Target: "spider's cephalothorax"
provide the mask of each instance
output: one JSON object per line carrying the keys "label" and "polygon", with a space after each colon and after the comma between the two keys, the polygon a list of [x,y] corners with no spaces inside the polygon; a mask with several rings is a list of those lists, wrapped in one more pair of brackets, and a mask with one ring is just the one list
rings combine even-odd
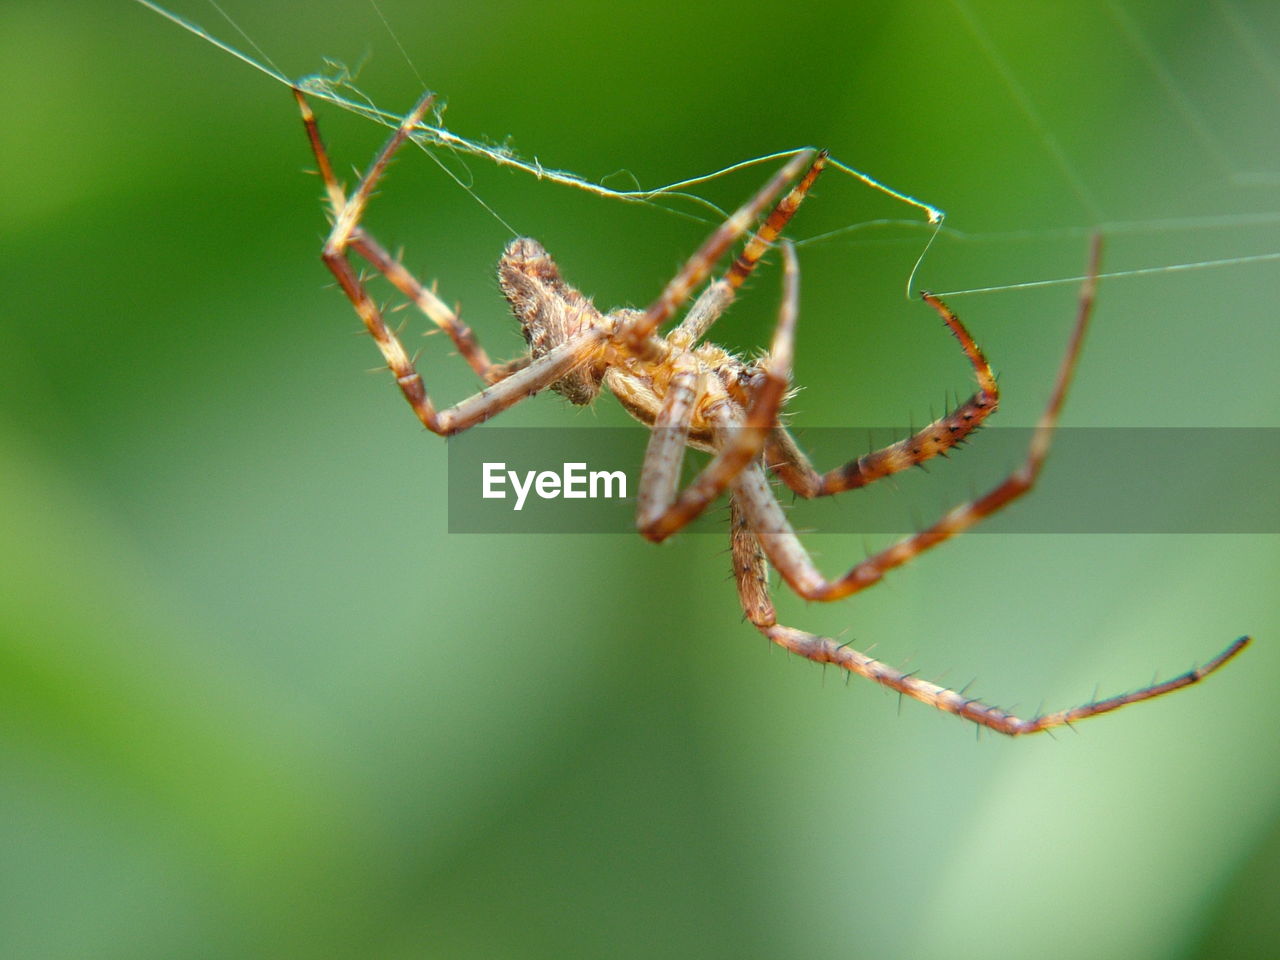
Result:
{"label": "spider's cephalothorax", "polygon": [[[566,283],[544,247],[526,237],[510,242],[499,264],[499,284],[524,332],[530,350],[510,362],[494,364],[456,313],[360,226],[365,207],[392,154],[421,122],[434,99],[429,94],[406,116],[349,197],[336,180],[310,108],[300,90],[294,90],[332,210],[333,225],[321,255],[377,344],[416,416],[432,432],[448,436],[478,424],[542,389],[551,388],[577,404],[588,404],[606,387],[634,417],[654,428],[639,481],[637,527],[647,538],[660,541],[686,526],[727,489],[730,493],[732,558],[740,601],[747,618],[766,638],[796,654],[864,676],[900,693],[1007,735],[1036,733],[1194,684],[1238,654],[1250,641],[1243,636],[1203,667],[1125,694],[1025,719],[891,667],[836,641],[778,623],[767,585],[769,565],[804,599],[830,601],[879,583],[884,574],[978,523],[1031,489],[1044,463],[1091,312],[1098,272],[1099,244],[1095,241],[1069,345],[1023,464],[987,493],[946,513],[937,521],[829,579],[814,564],[772,491],[769,472],[803,498],[826,496],[856,489],[945,453],[974,431],[997,407],[999,392],[988,362],[960,320],[937,297],[923,295],[960,344],[979,385],[972,397],[908,438],[819,473],[779,419],[788,395],[798,304],[798,266],[794,248],[780,236],[827,161],[825,152],[799,151],[744,205],[717,227],[646,310],[598,311],[588,298]],[[447,335],[485,386],[470,398],[437,411],[414,365],[348,258],[353,252],[382,274]],[[760,363],[747,365],[702,337],[730,305],[767,250],[781,247],[785,290],[771,350]],[[712,452],[710,461],[687,487],[679,490],[680,466],[688,445]],[[710,279],[718,264],[743,236],[750,237],[720,278]],[[679,315],[680,322],[661,336],[661,326]]]}
{"label": "spider's cephalothorax", "polygon": [[761,382],[762,372],[712,343],[694,344],[682,326],[663,338],[649,334],[638,351],[611,335],[642,320],[644,312],[622,307],[603,315],[585,295],[564,280],[553,258],[537,240],[519,237],[509,243],[498,263],[498,283],[521,327],[532,360],[538,360],[553,350],[593,330],[604,336],[589,358],[549,387],[579,406],[593,402],[604,383],[634,417],[647,425],[654,425],[671,390],[674,375],[682,370],[703,376],[703,389],[693,404],[688,431],[695,447],[714,449],[709,413],[727,399],[746,406]]}

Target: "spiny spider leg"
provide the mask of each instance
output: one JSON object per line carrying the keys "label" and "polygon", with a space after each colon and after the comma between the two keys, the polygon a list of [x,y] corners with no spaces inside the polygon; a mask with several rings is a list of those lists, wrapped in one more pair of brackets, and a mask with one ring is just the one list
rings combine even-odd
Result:
{"label": "spiny spider leg", "polygon": [[745,245],[742,251],[722,277],[708,285],[693,304],[680,324],[667,337],[667,342],[677,346],[687,347],[697,342],[734,301],[737,292],[781,234],[807,195],[814,182],[825,166],[828,156],[825,150],[819,152],[809,170],[778,203]]}
{"label": "spiny spider leg", "polygon": [[746,616],[766,638],[791,652],[820,663],[829,663],[874,681],[924,703],[1011,737],[1039,732],[1118,709],[1123,706],[1153,698],[1198,682],[1233,658],[1250,642],[1248,636],[1238,639],[1209,663],[1172,679],[1120,695],[1026,720],[953,690],[926,681],[892,667],[832,639],[778,624],[769,592],[765,556],[736,497],[732,503],[732,558],[740,601]]}
{"label": "spiny spider leg", "polygon": [[752,197],[711,233],[645,312],[621,328],[615,336],[615,341],[644,359],[657,359],[660,355],[659,345],[649,339],[652,333],[675,314],[687,299],[692,290],[704,281],[720,258],[752,225],[774,201],[785,186],[818,161],[819,152],[809,149],[796,154]]}
{"label": "spiny spider leg", "polygon": [[792,491],[805,498],[826,496],[861,487],[889,475],[900,472],[946,452],[969,437],[998,408],[999,392],[996,380],[984,355],[960,320],[936,297],[925,293],[924,298],[938,313],[959,342],[977,377],[979,389],[959,407],[905,439],[850,461],[823,474],[818,473],[785,427],[779,426],[772,431],[766,447],[766,460],[772,470]]}
{"label": "spiny spider leg", "polygon": [[[479,343],[471,329],[428,287],[419,282],[397,259],[392,256],[356,222],[349,235],[349,245],[414,303],[426,316],[449,336],[459,353],[479,376],[488,383],[493,383],[528,364],[523,357],[518,363],[494,364]],[[301,91],[294,87],[294,94],[299,106],[305,127],[331,206],[335,223],[347,205],[346,195],[336,179],[313,112]],[[389,158],[388,148],[394,150],[405,138],[401,131],[411,131],[416,122],[406,127],[403,123],[382,151],[384,159]],[[430,95],[426,95],[406,120],[412,119],[419,109],[425,110],[430,105]]]}
{"label": "spiny spider leg", "polygon": [[713,424],[719,449],[713,458],[677,499],[675,492],[693,413],[708,385],[696,371],[696,363],[687,352],[676,361],[682,361],[668,391],[647,450],[640,485],[637,525],[643,535],[656,542],[664,539],[694,520],[762,450],[770,428],[775,424],[790,382],[798,308],[798,263],[792,243],[783,240],[784,292],[770,354],[762,365],[763,383],[757,388],[746,414],[718,383],[702,415]]}
{"label": "spiny spider leg", "polygon": [[425,286],[399,261],[382,248],[372,236],[362,229],[357,229],[351,239],[351,246],[367,261],[381,273],[447,335],[471,368],[486,382],[493,383],[510,373],[510,364],[496,364],[492,362],[470,328],[429,287]]}
{"label": "spiny spider leg", "polygon": [[[678,350],[671,361],[673,371],[663,404],[655,420],[642,471],[636,524],[644,536],[659,542],[694,520],[724,488],[733,474],[760,452],[757,427],[743,428],[740,417],[734,436],[747,442],[720,453],[676,503],[679,474],[687,444],[690,425],[707,387],[706,377],[698,372],[698,363],[687,352],[735,300],[736,293],[785,229],[826,164],[828,153],[820,150],[806,173],[775,206],[722,277],[709,284],[692,305],[680,325],[666,337],[667,343]],[[775,417],[785,395],[786,382],[771,414]],[[795,275],[794,251],[788,251],[790,269]],[[764,418],[758,395],[752,408]],[[731,422],[724,422],[722,428],[732,428]],[[771,390],[776,377],[768,381]]]}
{"label": "spiny spider leg", "polygon": [[[495,367],[481,351],[469,350],[474,341],[470,331],[446,308],[375,242],[360,231],[359,221],[371,193],[393,155],[428,111],[435,97],[428,92],[404,118],[369,167],[349,199],[337,183],[312,111],[300,90],[293,89],[334,213],[334,222],[321,257],[333,273],[383,355],[399,387],[420,421],[435,434],[451,435],[479,423],[552,384],[596,354],[606,333],[592,328],[558,346],[536,360]],[[489,380],[494,370],[503,369],[495,384],[445,410],[437,411],[429,398],[423,382],[399,339],[390,329],[345,254],[349,245],[356,248],[446,331],[476,371]]]}
{"label": "spiny spider leg", "polygon": [[[933,526],[856,565],[836,582],[824,579],[794,533],[759,464],[750,464],[733,483],[732,512],[732,554],[740,599],[747,617],[772,642],[814,661],[834,664],[935,707],[1010,736],[1039,732],[1146,700],[1197,682],[1238,654],[1251,641],[1243,636],[1207,664],[1170,680],[1127,693],[1027,720],[896,669],[830,639],[779,624],[768,592],[766,558],[798,594],[807,599],[834,600],[878,582],[884,573],[980,521],[1031,489],[1043,465],[1090,318],[1099,267],[1100,238],[1094,237],[1086,281],[1081,291],[1075,324],[1049,400],[1033,434],[1026,460],[1013,474],[982,497],[951,511]],[[926,297],[961,340],[979,374],[981,398],[990,375],[982,356],[952,314],[936,298]]]}
{"label": "spiny spider leg", "polygon": [[[851,568],[844,576],[830,582],[819,572],[792,529],[758,468],[754,476],[744,475],[734,489],[772,564],[795,591],[807,599],[829,601],[853,594],[881,580],[885,572],[902,565],[919,554],[969,528],[1030,490],[1041,470],[1085,334],[1095,294],[1101,241],[1095,236],[1092,246],[1087,278],[1081,290],[1076,321],[1049,400],[1032,436],[1027,456],[1022,465],[984,496],[952,509],[930,527],[891,546]],[[928,298],[946,318],[951,314],[934,298]]]}
{"label": "spiny spider leg", "polygon": [[345,191],[337,181],[313,112],[302,91],[294,86],[292,91],[299,108],[310,145],[328,196],[331,213],[335,219],[346,204]]}

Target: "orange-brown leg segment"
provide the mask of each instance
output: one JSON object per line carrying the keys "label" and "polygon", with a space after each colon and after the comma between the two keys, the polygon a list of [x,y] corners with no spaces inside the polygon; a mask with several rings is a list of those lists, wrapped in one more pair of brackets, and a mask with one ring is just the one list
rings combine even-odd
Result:
{"label": "orange-brown leg segment", "polygon": [[[394,257],[360,226],[358,214],[345,243],[379,271],[451,339],[459,353],[479,376],[490,384],[527,365],[526,359],[506,364],[493,364],[471,330],[436,294],[434,290],[422,284]],[[313,112],[301,91],[295,88],[294,93],[328,198],[336,226],[348,204],[343,188],[337,182]],[[362,188],[372,176],[376,183],[392,153],[404,140],[429,107],[432,99],[427,95],[418,104],[381,152],[379,158],[361,183]],[[363,193],[366,200],[372,184]]]}
{"label": "orange-brown leg segment", "polygon": [[[321,257],[339,283],[377,345],[417,418],[431,431],[443,435],[454,434],[487,419],[554,382],[593,357],[603,336],[593,330],[565,343],[535,361],[494,366],[458,317],[361,229],[358,222],[377,183],[393,155],[429,110],[434,96],[425,95],[392,134],[348,199],[336,180],[314,116],[304,96],[295,87],[294,91],[333,211],[334,222]],[[444,329],[475,371],[494,385],[447,409],[437,412],[404,346],[388,325],[347,257],[348,247],[356,249]]]}
{"label": "orange-brown leg segment", "polygon": [[788,431],[783,426],[773,429],[766,447],[766,460],[774,473],[795,492],[805,498],[826,496],[861,487],[882,478],[920,464],[964,442],[998,408],[999,392],[996,380],[983,353],[962,323],[948,307],[931,294],[925,293],[923,299],[938,312],[945,324],[959,342],[977,378],[979,389],[961,405],[908,438],[850,461],[823,474],[817,472]]}
{"label": "orange-brown leg segment", "polygon": [[492,383],[502,378],[500,372],[510,365],[494,364],[479,343],[470,327],[462,322],[456,311],[445,305],[431,288],[425,286],[399,261],[382,248],[375,239],[362,229],[358,229],[352,237],[351,247],[383,275],[441,329],[445,332],[469,366],[485,381]]}
{"label": "orange-brown leg segment", "polygon": [[784,240],[784,293],[770,354],[763,366],[763,379],[744,416],[736,402],[721,391],[703,413],[714,426],[718,449],[715,456],[678,498],[674,496],[691,418],[698,398],[696,362],[688,352],[676,357],[677,368],[649,445],[641,480],[637,524],[643,536],[659,542],[695,520],[762,451],[768,432],[776,420],[790,382],[798,308],[798,265],[793,245]]}
{"label": "orange-brown leg segment", "polygon": [[735,497],[732,503],[732,561],[741,604],[748,619],[768,639],[789,651],[819,663],[830,663],[853,674],[868,678],[902,694],[1008,736],[1037,733],[1117,709],[1128,704],[1144,701],[1195,683],[1224,665],[1251,641],[1242,636],[1210,662],[1167,681],[1105,699],[1027,719],[904,672],[834,640],[779,624],[769,593],[765,555]]}
{"label": "orange-brown leg segment", "polygon": [[1193,684],[1226,663],[1249,643],[1247,636],[1239,639],[1204,666],[1165,682],[1026,721],[942,687],[913,677],[828,639],[777,624],[769,600],[760,583],[766,558],[798,594],[810,600],[836,600],[880,581],[885,573],[979,522],[1029,490],[1042,468],[1086,330],[1096,287],[1101,242],[1095,238],[1091,251],[1088,276],[1080,296],[1076,322],[1049,401],[1034,432],[1026,460],[1020,468],[984,496],[951,511],[931,527],[857,564],[845,576],[830,582],[822,576],[799,541],[772,492],[762,469],[753,463],[734,480],[734,559],[743,606],[752,622],[774,642],[812,660],[832,663],[941,709],[1008,735],[1033,733],[1106,712]]}
{"label": "orange-brown leg segment", "polygon": [[821,158],[815,150],[804,150],[794,156],[746,203],[737,210],[708,237],[645,312],[618,332],[616,339],[638,355],[649,359],[655,348],[649,338],[659,327],[673,316],[687,300],[691,292],[707,278],[720,258],[774,202],[785,186],[794,181]]}
{"label": "orange-brown leg segment", "polygon": [[825,166],[828,156],[826,151],[820,151],[807,172],[777,204],[722,277],[711,283],[699,296],[677,328],[668,335],[668,342],[680,346],[687,347],[697,342],[732,303],[738,290],[759,264],[764,255],[778,239],[809,192],[814,182]]}
{"label": "orange-brown leg segment", "polygon": [[1101,242],[1095,237],[1091,252],[1088,277],[1080,295],[1076,322],[1049,401],[1033,433],[1024,464],[985,495],[951,510],[926,530],[900,541],[851,568],[843,577],[829,581],[814,566],[761,475],[753,477],[744,471],[734,489],[772,564],[795,591],[807,599],[828,601],[842,598],[879,582],[887,571],[903,565],[921,553],[966,530],[1030,490],[1043,467],[1057,421],[1083,341],[1094,298]]}

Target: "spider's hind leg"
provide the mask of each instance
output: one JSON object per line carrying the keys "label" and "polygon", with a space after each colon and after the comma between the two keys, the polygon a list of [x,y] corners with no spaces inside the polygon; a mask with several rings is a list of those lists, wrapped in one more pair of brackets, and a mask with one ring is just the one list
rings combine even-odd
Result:
{"label": "spider's hind leg", "polygon": [[740,597],[750,619],[770,640],[808,659],[838,666],[940,709],[1008,735],[1035,733],[1155,697],[1197,682],[1235,657],[1249,642],[1248,636],[1239,639],[1204,666],[1138,690],[1030,719],[1022,719],[946,688],[918,679],[827,638],[777,624],[763,579],[766,558],[801,597],[812,600],[833,601],[879,582],[884,574],[978,523],[1031,489],[1044,464],[1090,316],[1098,272],[1100,242],[1095,238],[1091,251],[1087,280],[1080,293],[1075,324],[1052,393],[1036,428],[1023,464],[984,496],[953,509],[932,526],[856,564],[841,578],[828,581],[813,563],[781,509],[760,466],[751,464],[734,479],[733,553]]}
{"label": "spider's hind leg", "polygon": [[740,600],[746,616],[763,635],[786,650],[818,663],[829,663],[929,705],[1005,735],[1014,736],[1044,731],[1152,698],[1197,683],[1232,659],[1251,641],[1247,636],[1238,639],[1210,662],[1167,681],[1101,700],[1093,701],[1061,711],[1024,719],[951,689],[921,679],[868,656],[834,640],[779,624],[768,590],[766,558],[745,514],[740,510],[735,497],[732,501],[731,527],[733,568]]}
{"label": "spider's hind leg", "polygon": [[[295,87],[294,92],[332,211],[333,221],[321,258],[337,280],[373,338],[419,420],[434,432],[453,431],[455,419],[450,412],[436,413],[421,378],[396,334],[390,329],[347,256],[347,249],[353,249],[416,305],[433,323],[445,332],[468,364],[490,386],[523,371],[531,364],[528,356],[503,364],[493,364],[469,327],[431,289],[423,284],[359,225],[367,202],[392,157],[421,122],[434,101],[434,94],[425,94],[388,139],[349,198],[337,181],[313,111],[301,90]],[[490,400],[494,413],[508,403],[505,396]],[[544,385],[539,373],[525,378],[530,384]],[[466,420],[475,415],[466,407]],[[524,396],[516,389],[508,394]]]}
{"label": "spider's hind leg", "polygon": [[1084,339],[1095,297],[1102,241],[1095,236],[1090,253],[1087,277],[1079,294],[1076,318],[1050,398],[1035,428],[1023,463],[988,492],[947,512],[932,525],[884,549],[852,567],[837,579],[827,579],[817,568],[787,520],[759,468],[746,469],[734,482],[735,492],[771,563],[795,591],[807,599],[830,602],[860,591],[880,582],[885,574],[972,527],[1032,490],[1043,468]]}

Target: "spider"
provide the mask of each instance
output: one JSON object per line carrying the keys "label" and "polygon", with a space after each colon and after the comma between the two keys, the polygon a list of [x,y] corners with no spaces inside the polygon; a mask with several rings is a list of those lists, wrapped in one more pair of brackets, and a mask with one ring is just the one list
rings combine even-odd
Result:
{"label": "spider", "polygon": [[[912,436],[823,473],[817,472],[779,418],[788,395],[798,306],[798,265],[794,248],[781,234],[828,160],[825,151],[799,151],[705,240],[648,308],[602,312],[563,279],[554,260],[536,240],[519,237],[508,244],[498,264],[499,284],[529,344],[525,356],[494,364],[461,318],[360,226],[368,202],[390,160],[431,108],[435,96],[427,92],[403,119],[349,196],[336,179],[313,113],[301,90],[293,89],[326,192],[333,222],[321,256],[374,339],[411,409],[427,429],[444,437],[466,430],[548,387],[575,404],[590,404],[605,386],[635,419],[653,428],[640,479],[636,526],[647,539],[661,541],[683,528],[726,490],[730,493],[732,562],[745,617],[769,640],[810,660],[833,665],[1010,737],[1043,731],[1195,684],[1238,654],[1251,640],[1242,636],[1206,665],[1141,689],[1027,719],[903,672],[842,644],[777,622],[766,575],[770,564],[793,591],[808,600],[834,601],[874,585],[890,571],[981,521],[1031,489],[1043,465],[1092,310],[1101,245],[1095,237],[1072,333],[1052,391],[1021,466],[987,493],[948,512],[933,525],[863,560],[833,580],[819,572],[775,498],[766,470],[804,499],[857,489],[942,454],[970,435],[995,411],[999,398],[996,380],[983,353],[955,314],[930,293],[922,295],[959,343],[979,383],[974,396]],[[349,260],[350,251],[367,261],[442,330],[486,386],[454,406],[436,409],[413,363]],[[731,303],[767,250],[782,249],[783,294],[770,351],[763,360],[750,364],[702,338]],[[725,273],[705,286],[675,327],[661,337],[657,330],[679,313],[727,252],[749,232],[750,236]],[[709,452],[712,458],[688,486],[678,490],[683,453],[688,445]]]}

